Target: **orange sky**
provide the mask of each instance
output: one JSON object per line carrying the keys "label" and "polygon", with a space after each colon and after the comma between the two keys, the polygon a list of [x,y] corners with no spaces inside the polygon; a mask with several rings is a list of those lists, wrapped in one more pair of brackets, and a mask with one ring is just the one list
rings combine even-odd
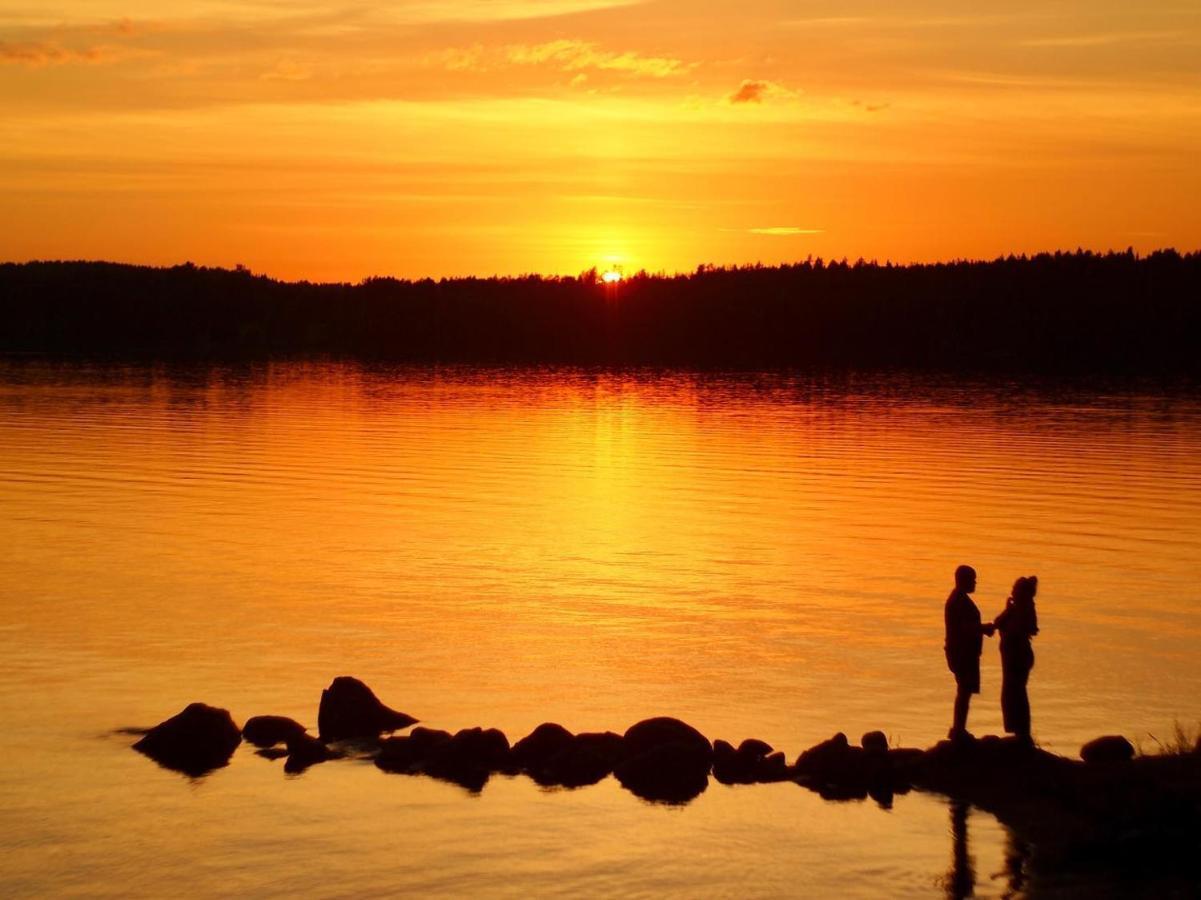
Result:
{"label": "orange sky", "polygon": [[943,0],[652,0],[417,0],[353,4],[329,0],[161,0],[144,17],[116,0],[0,1],[0,259],[99,258],[148,263],[244,264],[277,277],[354,280],[377,273],[405,276],[579,271],[593,265],[676,271],[710,263],[778,262],[813,255],[913,260],[1062,248],[1201,248],[1201,5],[1181,0],[995,3],[980,13]]}

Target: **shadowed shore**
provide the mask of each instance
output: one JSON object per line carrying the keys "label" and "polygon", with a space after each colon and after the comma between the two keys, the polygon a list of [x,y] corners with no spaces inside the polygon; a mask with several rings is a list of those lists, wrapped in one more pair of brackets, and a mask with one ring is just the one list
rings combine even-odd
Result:
{"label": "shadowed shore", "polygon": [[883,732],[870,732],[855,746],[841,733],[802,752],[790,763],[785,754],[762,740],[712,741],[684,722],[666,716],[643,720],[624,731],[574,734],[556,723],[545,723],[513,744],[497,729],[471,728],[453,732],[417,726],[404,736],[382,736],[411,726],[418,720],[383,704],[362,681],[341,675],[323,692],[318,713],[319,736],[310,735],[302,724],[281,716],[254,716],[240,730],[227,711],[197,703],[145,733],[134,747],[166,767],[197,778],[227,764],[242,739],[254,745],[265,759],[285,758],[285,771],[297,776],[312,765],[339,758],[370,762],[386,773],[434,777],[479,793],[494,775],[527,776],[544,787],[579,788],[614,776],[623,787],[647,801],[685,805],[707,789],[711,779],[728,786],[792,782],[832,801],[872,799],[889,808],[895,795],[917,789],[990,812],[1027,847],[1034,867],[1094,859],[1182,867],[1201,847],[1201,743],[1191,751],[1139,757],[1126,739],[1110,735],[1084,745],[1081,760],[1056,755],[1014,738],[982,737],[943,741],[927,749],[890,747]]}
{"label": "shadowed shore", "polygon": [[183,266],[156,268],[89,262],[0,263],[0,351],[147,358],[158,360],[324,355],[432,363],[689,366],[702,368],[871,367],[945,371],[1024,371],[1102,373],[1198,373],[1201,361],[1201,254],[1162,250],[1151,254],[1078,252],[906,266],[816,259],[775,267],[700,268],[686,275],[635,274],[616,284],[604,284],[593,271],[577,277],[538,276],[407,280],[374,277],[356,285],[280,282],[245,271]]}

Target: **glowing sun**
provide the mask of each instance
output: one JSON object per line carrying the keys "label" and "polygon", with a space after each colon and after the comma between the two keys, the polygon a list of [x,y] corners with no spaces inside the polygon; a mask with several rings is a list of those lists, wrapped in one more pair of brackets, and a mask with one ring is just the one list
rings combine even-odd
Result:
{"label": "glowing sun", "polygon": [[619,282],[622,280],[623,276],[621,272],[617,270],[606,270],[601,276],[602,281],[607,284],[614,284]]}

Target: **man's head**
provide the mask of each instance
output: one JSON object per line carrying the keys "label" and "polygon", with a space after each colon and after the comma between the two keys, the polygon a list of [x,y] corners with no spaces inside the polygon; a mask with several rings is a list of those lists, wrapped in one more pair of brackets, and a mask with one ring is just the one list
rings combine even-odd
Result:
{"label": "man's head", "polygon": [[976,590],[977,576],[975,569],[967,565],[960,565],[955,571],[955,580],[956,588],[966,593],[970,593]]}

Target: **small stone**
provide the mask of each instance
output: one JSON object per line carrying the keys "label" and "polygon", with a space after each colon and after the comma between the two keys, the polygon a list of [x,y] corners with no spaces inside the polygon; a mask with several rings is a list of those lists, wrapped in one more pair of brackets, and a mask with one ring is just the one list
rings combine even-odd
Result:
{"label": "small stone", "polygon": [[861,739],[861,747],[868,752],[877,753],[888,753],[888,740],[886,736],[882,731],[877,730],[865,733]]}
{"label": "small stone", "polygon": [[260,748],[267,748],[283,743],[287,743],[289,739],[306,733],[305,727],[291,718],[280,716],[268,715],[251,717],[243,726],[242,737],[249,743]]}

